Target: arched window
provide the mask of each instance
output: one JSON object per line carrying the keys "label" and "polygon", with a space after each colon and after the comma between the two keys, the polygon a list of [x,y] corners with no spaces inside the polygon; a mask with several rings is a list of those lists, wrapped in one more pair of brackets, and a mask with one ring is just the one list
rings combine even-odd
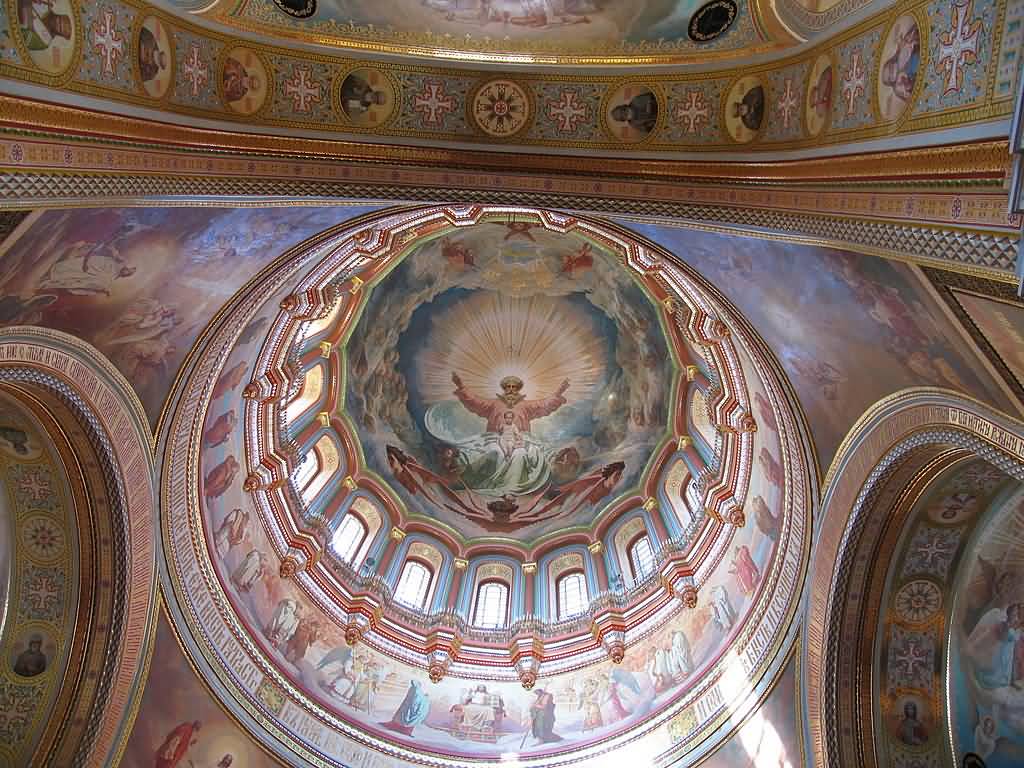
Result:
{"label": "arched window", "polygon": [[357,516],[349,512],[344,516],[340,525],[332,537],[332,547],[339,558],[345,562],[354,565],[353,560],[360,549],[368,534],[368,529],[365,523]]}
{"label": "arched window", "polygon": [[421,611],[425,609],[426,600],[432,578],[432,572],[425,564],[415,560],[408,560],[404,566],[394,596],[396,601]]}
{"label": "arched window", "polygon": [[581,614],[585,611],[588,601],[586,584],[583,572],[575,571],[562,575],[556,583],[557,611],[559,620],[570,618]]}
{"label": "arched window", "polygon": [[317,402],[321,396],[324,384],[324,366],[318,364],[306,371],[301,389],[286,408],[286,416],[289,422],[293,421]]}
{"label": "arched window", "polygon": [[297,488],[302,492],[307,487],[317,471],[319,463],[314,451],[308,451],[302,458],[298,466],[294,476],[294,482]]}
{"label": "arched window", "polygon": [[507,625],[508,618],[507,614],[509,590],[508,585],[501,581],[487,581],[480,584],[477,590],[476,603],[473,622],[475,626],[483,628],[501,628]]}
{"label": "arched window", "polygon": [[306,504],[311,504],[318,494],[337,472],[340,466],[340,456],[337,446],[328,434],[323,434],[303,457],[295,473],[294,482]]}
{"label": "arched window", "polygon": [[648,535],[645,533],[638,536],[628,547],[628,555],[634,581],[640,582],[653,572],[655,563],[654,553]]}

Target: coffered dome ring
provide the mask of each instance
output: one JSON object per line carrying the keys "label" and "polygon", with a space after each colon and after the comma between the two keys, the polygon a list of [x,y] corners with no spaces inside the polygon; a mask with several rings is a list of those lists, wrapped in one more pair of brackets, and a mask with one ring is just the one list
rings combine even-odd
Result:
{"label": "coffered dome ring", "polygon": [[[320,670],[334,643],[397,680],[421,676],[428,696],[459,698],[444,687],[483,680],[505,698],[542,696],[521,691],[600,684],[605,693],[617,663],[647,701],[620,724],[524,749],[522,758],[580,760],[646,734],[656,753],[707,748],[706,736],[732,714],[775,659],[801,588],[813,481],[798,413],[770,357],[746,323],[678,259],[617,228],[572,216],[522,208],[468,206],[405,209],[327,231],[285,254],[225,310],[179,392],[212,393],[168,425],[164,490],[175,495],[168,575],[191,648],[234,684],[233,704],[266,723],[268,711],[255,690],[239,698],[238,662],[258,675],[275,700],[291,701],[344,744],[348,737],[418,762],[461,764],[458,750],[387,728],[345,700]],[[632,403],[645,391],[647,410],[626,409],[626,433],[585,440],[573,424],[546,431],[517,419],[505,446],[484,415],[466,441],[438,442],[438,421],[456,405],[484,407],[454,391],[472,389],[481,348],[470,345],[446,398],[438,394],[435,334],[453,334],[470,318],[487,317],[495,339],[514,326],[518,337],[544,346],[546,337],[527,320],[538,315],[557,321],[562,339],[602,328],[601,349],[578,343],[567,390],[551,396],[571,411],[575,385],[588,413],[618,393]],[[443,451],[416,452],[423,445],[361,418],[374,411],[352,400],[352,391],[380,391],[374,372],[404,371],[406,409],[433,444],[458,448],[461,473],[444,475]],[[510,493],[471,474],[487,458],[525,456],[550,465]],[[510,587],[504,622],[482,628],[474,615],[479,586],[505,579]],[[412,608],[394,595],[405,564],[416,561],[430,573],[429,599]],[[517,377],[525,390],[543,384],[543,366],[512,345],[480,375],[508,377],[509,355],[530,374]],[[698,638],[687,673],[649,674],[678,633]],[[580,570],[587,605],[580,615],[562,617],[556,581],[574,568]],[[670,355],[644,358],[648,377],[616,378],[633,342],[656,345],[660,337]],[[369,539],[342,559],[330,544],[349,514],[359,518]],[[626,550],[637,534],[650,538],[652,570],[638,574]],[[407,308],[388,303],[388,296],[407,296],[410,276],[423,283],[423,264],[432,264],[430,295],[413,295]],[[243,414],[211,452],[208,436],[223,420],[224,399]],[[268,332],[258,355],[235,344],[264,316]],[[491,749],[475,744],[465,757],[506,753],[509,732],[497,732]],[[386,315],[396,319],[382,341],[360,325]],[[302,736],[279,723],[290,754],[303,754]],[[235,551],[228,529],[245,518],[246,543]],[[308,620],[300,653],[292,642],[299,613]],[[505,498],[551,517],[501,509]],[[211,494],[226,472],[240,489]],[[400,338],[423,325],[426,306],[430,330],[409,342]],[[351,352],[363,339],[375,342],[366,360]],[[223,656],[228,636],[242,655]],[[304,392],[319,380],[317,397]],[[476,401],[495,397],[477,389]]]}

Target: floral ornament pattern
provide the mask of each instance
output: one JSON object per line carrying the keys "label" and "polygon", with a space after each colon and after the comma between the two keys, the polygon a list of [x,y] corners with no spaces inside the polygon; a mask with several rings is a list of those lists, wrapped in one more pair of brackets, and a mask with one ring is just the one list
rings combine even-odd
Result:
{"label": "floral ornament pattern", "polygon": [[895,756],[893,764],[894,768],[938,768],[938,756],[933,752],[922,755],[916,755],[904,753],[899,753]]}
{"label": "floral ornament pattern", "polygon": [[21,525],[21,539],[23,545],[34,558],[41,560],[51,560],[63,554],[65,546],[65,535],[63,530],[59,527],[48,517],[37,515],[26,521]]}
{"label": "floral ornament pattern", "polygon": [[6,682],[0,678],[0,741],[11,743],[24,739],[30,722],[34,715],[43,691],[39,686],[20,685]]}
{"label": "floral ornament pattern", "polygon": [[516,83],[506,80],[495,80],[483,85],[475,95],[472,101],[472,115],[477,125],[485,134],[499,138],[511,136],[523,128],[530,115],[530,102],[525,90]]}
{"label": "floral ornament pattern", "polygon": [[22,574],[21,611],[33,620],[53,621],[62,616],[65,592],[65,571],[60,568],[25,567]]}
{"label": "floral ornament pattern", "polygon": [[895,597],[895,608],[898,615],[901,619],[909,623],[920,623],[929,619],[939,611],[942,603],[941,591],[933,582],[925,580],[915,580],[903,586],[897,593]]}
{"label": "floral ornament pattern", "polygon": [[988,494],[995,490],[998,485],[1008,479],[1007,475],[999,469],[985,462],[979,462],[966,469],[962,476],[963,484],[969,489],[973,489],[982,494]]}
{"label": "floral ornament pattern", "polygon": [[962,528],[944,529],[922,526],[915,533],[909,547],[909,551],[904,564],[902,576],[919,575],[933,576],[944,583],[948,574],[948,570],[956,551],[963,532]]}
{"label": "floral ornament pattern", "polygon": [[41,467],[35,466],[14,467],[11,475],[18,499],[18,503],[37,508],[41,507],[52,508],[54,501],[54,497],[52,481],[49,471]]}
{"label": "floral ornament pattern", "polygon": [[894,625],[889,648],[888,681],[890,690],[898,688],[914,688],[931,692],[933,683],[933,674],[935,666],[935,638],[931,633],[906,630]]}

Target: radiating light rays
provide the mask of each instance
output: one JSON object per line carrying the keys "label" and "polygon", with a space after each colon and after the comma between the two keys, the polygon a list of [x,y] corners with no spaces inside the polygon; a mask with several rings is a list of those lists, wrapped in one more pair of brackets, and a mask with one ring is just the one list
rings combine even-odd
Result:
{"label": "radiating light rays", "polygon": [[554,395],[563,380],[570,380],[568,398],[573,401],[587,400],[603,382],[607,364],[606,341],[584,309],[564,299],[546,296],[536,296],[526,299],[508,297],[496,292],[479,291],[454,306],[436,319],[421,358],[423,396],[429,403],[452,398],[452,372],[459,374],[469,392],[484,397],[498,393],[500,379],[511,374],[524,381],[523,393],[528,400]]}
{"label": "radiating light rays", "polygon": [[1015,502],[1018,506],[997,525],[991,525],[983,544],[983,551],[991,558],[993,553],[1001,552],[1002,556],[998,558],[999,565],[1003,568],[1019,567],[1024,566],[1024,497],[1018,494],[1006,502],[1006,507]]}

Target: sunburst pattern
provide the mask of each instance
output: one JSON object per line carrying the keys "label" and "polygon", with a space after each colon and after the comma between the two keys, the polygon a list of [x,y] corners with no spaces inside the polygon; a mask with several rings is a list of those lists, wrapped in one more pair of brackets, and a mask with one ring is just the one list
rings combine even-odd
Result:
{"label": "sunburst pattern", "polygon": [[482,397],[499,392],[499,382],[504,376],[517,375],[524,383],[523,394],[529,399],[551,396],[565,379],[571,381],[567,396],[571,401],[587,400],[603,382],[607,365],[605,341],[583,309],[564,299],[542,296],[519,299],[488,291],[476,293],[456,305],[435,320],[428,343],[421,359],[423,395],[429,403],[452,398],[453,387],[451,373],[458,373],[469,391]]}

